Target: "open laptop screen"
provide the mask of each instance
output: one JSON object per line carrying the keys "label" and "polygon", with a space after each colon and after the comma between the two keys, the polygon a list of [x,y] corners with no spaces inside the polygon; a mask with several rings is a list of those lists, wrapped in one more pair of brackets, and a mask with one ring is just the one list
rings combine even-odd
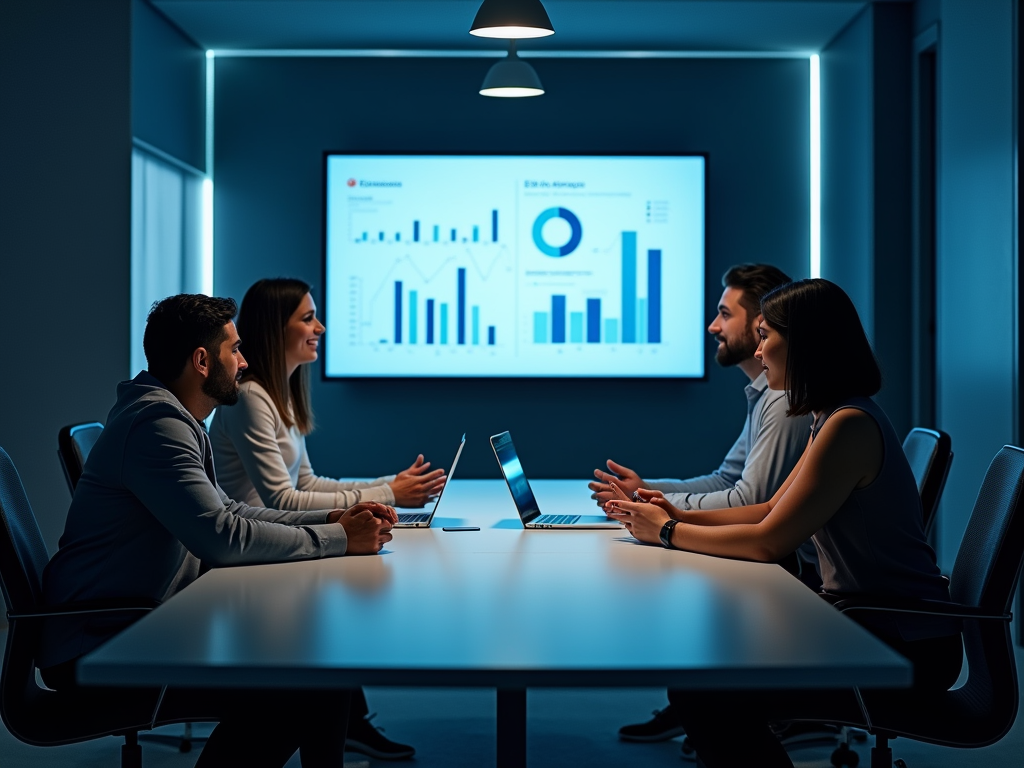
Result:
{"label": "open laptop screen", "polygon": [[531,488],[524,472],[509,432],[506,432],[490,437],[491,444],[523,523],[528,523],[540,516],[539,509]]}

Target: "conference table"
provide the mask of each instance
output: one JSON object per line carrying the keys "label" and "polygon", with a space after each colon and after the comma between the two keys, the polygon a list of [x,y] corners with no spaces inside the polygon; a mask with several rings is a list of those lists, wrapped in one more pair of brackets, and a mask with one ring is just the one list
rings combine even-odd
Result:
{"label": "conference table", "polygon": [[[911,664],[849,619],[842,616],[779,566],[716,558],[641,544],[623,530],[523,530],[505,483],[499,480],[452,480],[429,529],[400,529],[381,555],[214,569],[80,662],[78,676],[83,684],[156,686],[334,688],[365,686],[494,687],[498,692],[498,767],[526,765],[526,689],[533,687],[673,687],[682,689],[904,687],[911,683]],[[548,480],[533,483],[540,510],[546,513],[597,513],[584,481]],[[444,532],[442,526],[480,526],[480,531]]]}

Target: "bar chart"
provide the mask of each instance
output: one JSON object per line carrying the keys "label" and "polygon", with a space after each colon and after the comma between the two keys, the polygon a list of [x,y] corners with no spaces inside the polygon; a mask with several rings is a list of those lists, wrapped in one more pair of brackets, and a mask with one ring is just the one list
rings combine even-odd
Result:
{"label": "bar chart", "polygon": [[663,158],[329,156],[328,160],[326,264],[327,302],[326,371],[330,376],[702,376],[704,363],[703,158],[690,156]]}
{"label": "bar chart", "polygon": [[578,300],[586,305],[579,311],[569,310],[566,326],[567,298],[566,294],[551,294],[550,309],[533,312],[533,343],[610,344],[661,344],[661,327],[662,286],[661,281],[661,249],[647,249],[646,296],[640,298],[637,291],[636,232],[622,232],[622,251],[621,270],[622,294],[617,308],[618,316],[602,316],[602,297],[585,297]]}

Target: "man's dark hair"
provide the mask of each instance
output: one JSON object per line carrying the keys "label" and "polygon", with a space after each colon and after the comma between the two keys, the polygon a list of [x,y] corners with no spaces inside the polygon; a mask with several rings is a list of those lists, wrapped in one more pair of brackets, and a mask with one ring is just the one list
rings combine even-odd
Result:
{"label": "man's dark hair", "polygon": [[166,385],[182,376],[186,364],[196,349],[202,347],[210,354],[216,356],[219,352],[220,345],[226,337],[224,326],[236,316],[237,308],[234,299],[211,297],[200,294],[180,294],[156,302],[148,315],[143,344],[150,374]]}
{"label": "man's dark hair", "polygon": [[790,277],[776,267],[768,264],[754,264],[748,263],[735,266],[729,269],[722,278],[723,287],[738,289],[742,291],[742,296],[739,303],[743,306],[751,320],[759,314],[762,297],[770,291],[792,281]]}
{"label": "man's dark hair", "polygon": [[880,390],[882,382],[881,372],[852,301],[840,287],[824,279],[807,279],[781,286],[765,295],[760,306],[764,322],[787,340],[787,360],[785,380],[790,415],[803,415],[833,407],[854,396],[871,397]]}

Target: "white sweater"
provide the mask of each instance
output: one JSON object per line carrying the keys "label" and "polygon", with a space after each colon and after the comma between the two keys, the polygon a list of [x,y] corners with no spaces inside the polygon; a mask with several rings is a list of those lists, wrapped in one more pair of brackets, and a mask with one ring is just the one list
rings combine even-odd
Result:
{"label": "white sweater", "polygon": [[317,476],[312,472],[303,435],[296,427],[286,428],[277,409],[266,390],[253,380],[241,384],[237,405],[218,407],[210,431],[218,483],[231,498],[255,505],[288,510],[305,510],[346,508],[361,501],[375,501],[394,504],[394,495],[388,483],[394,479],[393,475],[369,481],[343,481]]}

